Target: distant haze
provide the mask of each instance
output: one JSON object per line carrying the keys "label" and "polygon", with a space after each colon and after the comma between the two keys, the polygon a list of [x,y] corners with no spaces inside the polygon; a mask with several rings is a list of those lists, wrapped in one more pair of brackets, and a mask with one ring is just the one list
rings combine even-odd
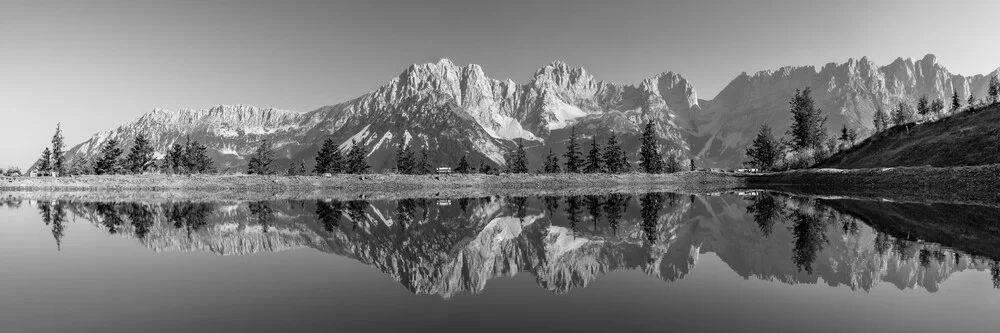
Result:
{"label": "distant haze", "polygon": [[988,73],[1000,65],[1000,48],[996,42],[995,18],[1000,11],[1000,2],[994,1],[777,1],[514,1],[335,1],[324,4],[218,0],[207,3],[172,1],[0,1],[0,166],[29,166],[48,143],[57,122],[63,122],[68,145],[75,145],[99,130],[110,130],[153,109],[207,108],[219,104],[245,104],[305,111],[351,99],[382,85],[409,65],[449,58],[458,64],[477,63],[492,77],[525,82],[534,70],[556,59],[585,68],[597,78],[629,84],[669,69],[689,78],[702,99],[710,99],[739,73],[792,65],[819,65],[867,56],[878,64],[887,64],[897,57],[919,57],[931,52],[953,73],[968,75]]}

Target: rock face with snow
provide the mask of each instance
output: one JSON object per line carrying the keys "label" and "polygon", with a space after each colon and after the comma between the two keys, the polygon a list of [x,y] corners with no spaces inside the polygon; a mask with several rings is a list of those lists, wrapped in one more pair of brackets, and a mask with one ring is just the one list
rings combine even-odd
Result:
{"label": "rock face with snow", "polygon": [[816,104],[829,118],[827,125],[831,134],[837,131],[844,125],[870,132],[873,128],[872,117],[879,107],[889,113],[900,101],[914,105],[922,95],[932,99],[939,98],[949,106],[952,93],[957,91],[964,104],[971,92],[978,98],[985,98],[989,77],[1000,74],[1000,69],[990,74],[967,77],[951,73],[939,63],[933,54],[918,60],[900,58],[888,65],[880,66],[865,58],[849,60],[842,64],[830,63],[817,70],[813,67],[786,67],[776,70],[761,71],[751,75],[742,73],[710,101],[702,101],[705,111],[699,127],[699,132],[693,142],[694,149],[710,166],[733,167],[743,161],[745,150],[761,125],[769,124],[776,134],[783,134],[790,126],[789,102],[796,89],[810,87]]}
{"label": "rock face with snow", "polygon": [[539,169],[550,147],[560,155],[573,126],[585,142],[596,135],[603,142],[612,130],[618,134],[634,161],[643,124],[651,120],[656,124],[661,143],[676,153],[699,160],[702,166],[734,168],[744,160],[744,152],[760,125],[769,124],[779,135],[789,127],[788,103],[796,89],[811,87],[814,99],[829,117],[828,127],[832,134],[843,125],[870,131],[876,108],[888,109],[900,102],[914,103],[921,95],[948,100],[954,90],[965,100],[970,93],[984,97],[989,76],[1000,73],[968,77],[952,74],[929,55],[920,60],[900,59],[881,67],[866,58],[821,67],[786,67],[738,76],[712,100],[700,100],[689,81],[675,72],[660,73],[631,86],[599,81],[585,71],[557,61],[538,69],[526,84],[489,78],[479,65],[458,66],[448,60],[412,66],[372,92],[346,102],[303,113],[243,106],[220,106],[200,111],[184,110],[176,112],[156,110],[114,130],[97,134],[69,151],[69,157],[93,158],[105,140],[114,136],[129,145],[140,132],[151,138],[159,154],[188,135],[207,144],[221,170],[239,171],[261,140],[268,140],[275,146],[278,166],[304,161],[310,167],[322,141],[331,137],[344,149],[360,143],[370,151],[368,162],[377,170],[394,168],[393,152],[402,141],[419,148],[427,148],[434,165],[456,165],[461,156],[469,156],[472,162],[503,166],[518,140],[525,140],[531,169]]}
{"label": "rock face with snow", "polygon": [[278,164],[303,161],[310,165],[323,139],[332,138],[345,150],[355,143],[364,145],[370,150],[369,162],[376,170],[394,167],[392,153],[403,140],[419,149],[427,147],[434,164],[455,165],[464,154],[473,161],[502,166],[517,140],[524,140],[529,147],[533,168],[539,168],[547,146],[561,150],[572,126],[585,138],[596,135],[603,141],[612,130],[618,132],[627,145],[634,146],[644,123],[650,119],[657,124],[661,141],[677,152],[687,154],[689,150],[685,138],[700,108],[694,88],[680,75],[670,72],[657,75],[636,85],[619,85],[596,80],[583,69],[556,62],[539,69],[528,83],[520,84],[488,78],[478,65],[458,66],[445,59],[436,63],[413,65],[375,91],[347,102],[301,113],[241,106],[219,106],[208,110],[171,112],[156,110],[110,132],[102,132],[70,150],[70,157],[94,158],[101,144],[113,136],[129,145],[136,134],[142,133],[151,138],[160,155],[172,144],[188,136],[207,144],[222,169],[239,170],[262,139],[269,140],[277,151]]}

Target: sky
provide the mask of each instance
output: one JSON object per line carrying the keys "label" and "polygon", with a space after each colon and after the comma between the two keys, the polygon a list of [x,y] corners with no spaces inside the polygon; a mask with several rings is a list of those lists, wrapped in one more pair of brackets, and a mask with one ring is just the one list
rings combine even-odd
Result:
{"label": "sky", "polygon": [[852,0],[751,1],[747,0],[649,1],[446,0],[284,1],[231,0],[195,1],[90,1],[0,0],[0,167],[30,165],[49,142],[57,123],[61,121],[68,145],[75,145],[98,131],[112,129],[154,109],[203,109],[222,104],[242,104],[305,111],[342,102],[376,89],[413,63],[428,63],[445,57],[460,65],[479,63],[489,77],[526,82],[535,70],[557,59],[585,69],[598,79],[619,83],[635,83],[663,71],[674,71],[688,78],[702,99],[710,99],[738,74],[791,65],[821,65],[865,56],[883,66],[898,57],[917,58],[932,52],[951,72],[966,75],[985,74],[1000,66],[1000,46],[995,18],[1000,11],[1000,1]]}

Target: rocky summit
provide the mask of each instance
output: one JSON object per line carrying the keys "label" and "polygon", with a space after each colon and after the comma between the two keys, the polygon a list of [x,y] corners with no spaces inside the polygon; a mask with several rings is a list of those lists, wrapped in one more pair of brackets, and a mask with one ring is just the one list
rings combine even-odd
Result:
{"label": "rocky summit", "polygon": [[207,145],[220,171],[240,172],[245,168],[246,160],[263,139],[272,144],[278,166],[304,161],[309,168],[322,141],[331,137],[344,150],[357,143],[369,150],[368,162],[377,170],[394,168],[393,152],[402,142],[428,150],[433,165],[455,165],[462,156],[468,156],[473,166],[482,163],[503,167],[518,140],[524,140],[531,169],[539,169],[550,148],[561,155],[572,127],[580,134],[585,149],[594,135],[602,142],[613,132],[620,136],[634,161],[643,125],[651,119],[656,125],[661,143],[670,150],[707,167],[736,167],[744,160],[743,152],[760,124],[769,124],[780,133],[789,127],[788,101],[797,89],[811,87],[818,106],[830,116],[829,127],[832,133],[844,124],[864,130],[872,129],[871,117],[877,108],[889,108],[899,102],[914,103],[921,95],[947,100],[956,89],[964,101],[970,93],[984,97],[990,74],[968,77],[952,74],[929,55],[920,60],[900,59],[881,67],[864,58],[821,67],[788,67],[738,76],[712,100],[700,100],[690,82],[680,74],[665,71],[629,86],[594,79],[586,70],[557,61],[538,69],[526,84],[489,78],[479,65],[459,66],[446,59],[433,63],[409,66],[397,77],[371,92],[346,102],[303,113],[242,105],[222,105],[205,110],[153,111],[115,129],[99,133],[69,150],[69,159],[93,159],[106,139],[118,138],[127,148],[137,134],[145,134],[161,157],[173,143],[181,143],[189,137]]}

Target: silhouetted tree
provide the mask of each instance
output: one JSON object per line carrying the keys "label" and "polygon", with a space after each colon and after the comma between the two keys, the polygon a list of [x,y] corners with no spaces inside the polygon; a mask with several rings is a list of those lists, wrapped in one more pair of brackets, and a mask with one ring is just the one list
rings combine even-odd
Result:
{"label": "silhouetted tree", "polygon": [[516,139],[517,147],[511,156],[510,162],[508,164],[508,171],[511,173],[528,173],[527,157],[523,142],[523,139]]}
{"label": "silhouetted tree", "polygon": [[961,107],[961,102],[957,89],[953,89],[953,94],[951,100],[951,111],[953,112],[957,112]]}
{"label": "silhouetted tree", "polygon": [[926,95],[922,95],[918,100],[917,105],[917,111],[920,116],[926,116],[931,113],[931,108],[930,103],[927,96]]}
{"label": "silhouetted tree", "polygon": [[944,102],[940,99],[936,99],[930,104],[931,113],[935,114],[939,114],[943,112],[945,107]]}
{"label": "silhouetted tree", "polygon": [[155,221],[153,210],[145,204],[137,203],[129,203],[122,206],[124,214],[130,221],[133,227],[136,237],[143,240],[149,232]]}
{"label": "silhouetted tree", "polygon": [[972,94],[971,90],[967,101],[969,107],[972,108],[976,103],[976,99],[973,93]]}
{"label": "silhouetted tree", "polygon": [[256,218],[259,225],[261,226],[264,233],[267,233],[273,223],[274,218],[274,214],[273,210],[270,206],[266,201],[258,201],[249,203],[249,212]]}
{"label": "silhouetted tree", "polygon": [[514,197],[509,197],[507,202],[510,202],[513,207],[514,211],[514,216],[518,218],[521,225],[523,225],[527,216],[527,197],[518,196]]}
{"label": "silhouetted tree", "polygon": [[51,171],[58,173],[61,177],[66,171],[65,166],[64,139],[61,130],[61,123],[57,123],[57,129],[51,141],[52,145],[51,166]]}
{"label": "silhouetted tree", "polygon": [[152,166],[154,159],[154,151],[152,146],[143,134],[140,133],[135,137],[133,145],[124,161],[125,167],[130,172],[136,174],[140,174],[146,171]]}
{"label": "silhouetted tree", "polygon": [[543,199],[545,206],[547,212],[548,212],[550,220],[552,219],[555,213],[559,208],[560,204],[559,201],[559,197],[555,196],[544,196]]}
{"label": "silhouetted tree", "polygon": [[367,216],[366,209],[368,205],[368,201],[358,200],[354,200],[347,203],[347,212],[348,216],[351,220],[355,227],[359,224],[367,223]]}
{"label": "silhouetted tree", "polygon": [[621,144],[618,140],[616,133],[612,131],[605,146],[602,158],[604,163],[604,171],[615,174],[619,174],[627,172],[631,169],[627,156]]}
{"label": "silhouetted tree", "polygon": [[647,193],[640,198],[641,228],[647,239],[650,243],[655,243],[657,239],[657,227],[660,210],[662,209],[665,199],[662,193]]}
{"label": "silhouetted tree", "polygon": [[813,215],[798,212],[794,214],[795,221],[792,230],[794,241],[793,255],[792,259],[800,271],[805,271],[811,275],[813,271],[812,265],[815,261],[817,256],[822,250],[827,240],[825,229],[821,221]]}
{"label": "silhouetted tree", "polygon": [[37,163],[37,170],[43,172],[49,172],[52,168],[51,163],[51,159],[52,155],[49,148],[45,148],[43,151],[41,156]]}
{"label": "silhouetted tree", "polygon": [[597,136],[595,135],[592,139],[591,149],[589,150],[585,161],[584,172],[587,173],[599,173],[603,171],[603,157],[601,154],[601,149],[597,141]]}
{"label": "silhouetted tree", "polygon": [[581,155],[579,144],[577,141],[577,137],[575,129],[575,125],[571,129],[571,133],[567,145],[567,150],[564,156],[566,157],[565,166],[565,171],[569,173],[579,173],[583,166],[583,161]]}
{"label": "silhouetted tree", "polygon": [[420,158],[417,163],[415,173],[420,174],[430,174],[433,172],[433,168],[431,164],[431,160],[429,156],[429,152],[426,146],[421,149]]}
{"label": "silhouetted tree", "polygon": [[100,156],[95,163],[94,170],[97,175],[110,174],[118,174],[121,170],[120,164],[121,164],[119,159],[123,152],[119,145],[118,139],[112,138],[107,140],[101,149]]}
{"label": "silhouetted tree", "polygon": [[119,228],[125,223],[116,210],[114,203],[96,203],[95,206],[96,207],[95,212],[100,219],[102,224],[107,230],[109,234],[115,234],[119,232]]}
{"label": "silhouetted tree", "polygon": [[595,231],[597,230],[598,224],[602,214],[602,205],[601,196],[595,195],[587,195],[584,199],[588,212],[591,216]]}
{"label": "silhouetted tree", "polygon": [[643,132],[641,140],[641,144],[639,152],[639,165],[643,172],[650,173],[658,173],[662,172],[662,159],[660,152],[659,145],[657,141],[657,136],[655,124],[652,120],[648,120]]}
{"label": "silhouetted tree", "polygon": [[270,143],[263,139],[255,152],[250,158],[248,162],[248,174],[266,175],[270,175],[274,173],[271,166],[273,162],[273,152]]}
{"label": "silhouetted tree", "polygon": [[609,225],[615,234],[621,219],[628,206],[628,204],[631,199],[629,195],[618,193],[613,193],[608,195],[604,206]]}
{"label": "silhouetted tree", "polygon": [[326,138],[323,143],[315,158],[316,162],[313,172],[320,175],[327,173],[335,174],[343,171],[343,158],[337,146],[332,138]]}
{"label": "silhouetted tree", "polygon": [[396,166],[397,172],[401,174],[414,174],[416,170],[416,162],[414,154],[412,150],[412,146],[408,146],[405,137],[400,143],[397,148],[395,156]]}
{"label": "silhouetted tree", "polygon": [[347,172],[353,174],[362,174],[367,173],[370,166],[367,162],[367,158],[368,152],[362,143],[358,143],[352,140],[352,146],[348,152],[347,161]]}
{"label": "silhouetted tree", "polygon": [[807,86],[803,91],[797,90],[790,103],[792,118],[791,127],[789,131],[792,137],[792,143],[796,149],[815,148],[820,148],[827,136],[826,127],[827,117],[822,115],[822,110],[816,107],[811,95],[811,89]]}
{"label": "silhouetted tree", "polygon": [[773,232],[773,225],[782,217],[782,209],[777,197],[775,195],[767,193],[762,193],[761,195],[755,196],[750,199],[746,210],[748,214],[753,216],[754,220],[764,237],[768,237]]}
{"label": "silhouetted tree", "polygon": [[456,169],[455,168],[455,172],[463,174],[466,174],[471,173],[472,169],[468,161],[467,156],[468,155],[463,155],[460,160]]}
{"label": "silhouetted tree", "polygon": [[761,126],[756,137],[746,152],[748,159],[748,163],[764,170],[770,169],[775,165],[778,160],[780,152],[780,144],[778,140],[773,137],[770,127],[766,124]]}
{"label": "silhouetted tree", "polygon": [[546,173],[560,173],[562,170],[559,164],[558,156],[554,153],[551,147],[549,153],[545,160],[545,163],[542,170]]}
{"label": "silhouetted tree", "polygon": [[173,144],[170,150],[165,158],[165,162],[167,169],[174,173],[179,173],[184,172],[184,168],[186,167],[186,156],[184,148],[181,144]]}
{"label": "silhouetted tree", "polygon": [[323,224],[324,228],[327,232],[331,232],[338,226],[340,218],[341,217],[343,208],[341,202],[337,201],[332,201],[328,203],[321,200],[317,200],[316,203],[317,208],[316,213],[321,223]]}
{"label": "silhouetted tree", "polygon": [[205,173],[214,172],[215,168],[213,160],[208,155],[207,150],[207,146],[195,140],[191,140],[189,136],[188,137],[184,149],[184,160],[185,168],[188,173]]}
{"label": "silhouetted tree", "polygon": [[577,225],[580,221],[581,205],[581,196],[569,196],[565,199],[567,206],[565,212],[567,216],[570,223],[570,229],[575,231]]}

